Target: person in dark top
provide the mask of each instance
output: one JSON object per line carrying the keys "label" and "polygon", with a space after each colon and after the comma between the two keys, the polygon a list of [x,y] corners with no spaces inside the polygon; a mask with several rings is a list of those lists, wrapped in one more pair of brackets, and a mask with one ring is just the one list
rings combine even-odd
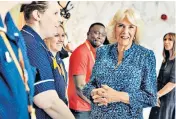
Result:
{"label": "person in dark top", "polygon": [[30,62],[32,66],[36,67],[38,74],[34,84],[35,89],[34,96],[34,101],[36,112],[37,119],[70,119],[74,118],[70,111],[65,104],[59,97],[56,91],[55,82],[52,69],[52,63],[46,50],[48,50],[46,45],[43,40],[46,38],[55,36],[58,32],[59,22],[59,18],[60,12],[58,8],[58,5],[56,1],[33,1],[32,3],[25,5],[23,9],[24,11],[24,15],[26,23],[26,25],[22,28],[21,32],[24,38],[27,49],[27,54],[29,58]]}
{"label": "person in dark top", "polygon": [[66,35],[64,28],[61,24],[58,28],[58,34],[55,35],[55,37],[51,37],[44,39],[45,43],[49,50],[46,51],[48,52],[50,56],[50,60],[52,60],[52,66],[54,77],[55,87],[56,91],[59,96],[59,97],[65,104],[69,103],[67,101],[66,95],[67,81],[67,74],[64,63],[61,58],[59,52],[62,51],[64,42]]}
{"label": "person in dark top", "polygon": [[68,57],[69,55],[68,51],[63,48],[62,47],[61,51],[60,51],[57,53],[60,58],[63,59]]}
{"label": "person in dark top", "polygon": [[107,37],[106,37],[104,42],[103,45],[107,45],[110,44],[110,43]]}
{"label": "person in dark top", "polygon": [[175,48],[176,34],[174,33],[167,33],[164,37],[163,39],[164,45],[163,55],[164,59],[159,72],[158,80],[157,85],[158,83],[158,94],[157,92],[158,98],[158,103],[157,107],[153,107],[150,114],[149,119],[175,119],[175,86],[176,88],[175,79]]}
{"label": "person in dark top", "polygon": [[[66,44],[65,41],[63,45],[63,46],[61,50],[62,51],[60,51],[57,53],[60,58],[63,59],[68,58],[69,57],[69,53],[72,53],[74,49],[73,50],[73,45],[71,41],[71,39],[70,41],[64,27],[63,28],[63,29],[65,33],[65,40],[67,40]],[[62,24],[61,26],[63,26]]]}

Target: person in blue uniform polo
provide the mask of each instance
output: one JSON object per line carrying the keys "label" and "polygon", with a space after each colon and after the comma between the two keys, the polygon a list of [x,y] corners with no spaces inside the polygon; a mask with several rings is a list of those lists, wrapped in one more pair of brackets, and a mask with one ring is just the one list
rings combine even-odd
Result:
{"label": "person in blue uniform polo", "polygon": [[50,56],[47,51],[48,50],[43,40],[44,39],[49,37],[53,37],[58,32],[59,20],[59,16],[60,12],[58,8],[58,5],[56,1],[49,2],[43,1],[38,1],[40,2],[35,1],[30,4],[26,5],[24,5],[23,10],[26,23],[26,24],[22,29],[21,31],[25,40],[25,43],[27,47],[27,52],[31,65],[37,68],[37,73],[36,80],[34,85],[35,89],[34,97],[34,101],[36,112],[37,119],[53,119],[51,118],[58,119],[70,119],[74,118],[70,111],[65,104],[59,97],[56,91],[55,82],[53,73],[52,68],[52,62],[50,58]]}
{"label": "person in blue uniform polo", "polygon": [[[30,66],[29,61],[27,57],[25,43],[24,45],[24,40],[20,32],[16,27],[9,12],[8,11],[5,15],[5,9],[3,9],[2,13],[0,10],[0,64],[0,90],[1,88],[0,95],[0,119],[28,119],[30,118],[28,110],[31,111],[27,104],[32,105],[32,100],[34,90],[33,86],[35,75],[35,70],[34,68]],[[16,64],[20,64],[18,68]],[[20,68],[22,72],[18,72]],[[2,6],[5,3],[1,3]],[[8,9],[11,6],[7,6]],[[17,63],[14,62],[16,61]]]}
{"label": "person in blue uniform polo", "polygon": [[67,81],[67,74],[64,63],[61,57],[60,56],[60,51],[62,51],[63,46],[66,35],[64,28],[61,24],[58,28],[58,33],[54,36],[56,37],[52,37],[44,39],[46,45],[49,50],[46,51],[50,54],[50,58],[52,61],[52,66],[55,82],[56,91],[59,96],[59,97],[66,105],[68,104],[66,95]]}

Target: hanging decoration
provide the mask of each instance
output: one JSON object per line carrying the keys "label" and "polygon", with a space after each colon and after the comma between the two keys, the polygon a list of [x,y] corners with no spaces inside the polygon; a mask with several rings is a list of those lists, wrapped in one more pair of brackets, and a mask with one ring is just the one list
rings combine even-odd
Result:
{"label": "hanging decoration", "polygon": [[161,17],[162,20],[166,21],[167,19],[167,15],[166,14],[162,14]]}
{"label": "hanging decoration", "polygon": [[58,0],[59,7],[60,5],[62,9],[61,10],[60,15],[66,19],[69,19],[71,15],[69,11],[74,8],[73,3],[72,5],[70,1],[68,1],[65,7],[62,6]]}

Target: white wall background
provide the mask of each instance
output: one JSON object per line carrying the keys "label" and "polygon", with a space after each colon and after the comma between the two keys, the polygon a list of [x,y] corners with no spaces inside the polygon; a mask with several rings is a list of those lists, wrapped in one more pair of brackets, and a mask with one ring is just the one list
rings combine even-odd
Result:
{"label": "white wall background", "polygon": [[[148,2],[142,1],[129,1],[131,2],[123,1],[111,1],[113,2],[105,1],[107,2],[99,1],[83,1],[79,2],[77,1],[71,2],[74,6],[73,10],[71,10],[71,17],[67,22],[66,26],[69,38],[74,43],[74,47],[76,47],[85,41],[87,36],[86,34],[90,25],[94,22],[101,22],[106,25],[107,25],[112,17],[116,12],[118,9],[126,7],[130,7],[134,8],[140,12],[141,16],[144,21],[145,24],[144,35],[143,39],[141,39],[141,44],[146,47],[153,50],[155,54],[157,62],[157,73],[158,73],[162,60],[162,52],[163,44],[162,39],[165,33],[170,32],[176,32],[176,26],[175,22],[176,16],[176,6],[176,2],[174,1],[170,1],[166,2],[162,1],[146,1]],[[144,108],[144,119],[148,119],[149,111],[150,113],[150,108],[146,108],[145,110]],[[161,17],[162,14],[166,14],[168,18],[166,21],[162,20]],[[64,60],[68,69],[68,59]]]}

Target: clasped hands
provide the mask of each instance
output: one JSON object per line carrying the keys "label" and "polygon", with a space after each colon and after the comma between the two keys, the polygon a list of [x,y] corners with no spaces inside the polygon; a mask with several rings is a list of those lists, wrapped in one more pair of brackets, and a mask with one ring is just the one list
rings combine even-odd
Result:
{"label": "clasped hands", "polygon": [[122,92],[117,91],[106,85],[102,85],[102,87],[100,88],[93,89],[91,92],[91,97],[92,95],[93,102],[98,104],[98,106],[105,105],[107,106],[109,104],[107,103],[118,102],[122,101],[120,99],[120,93]]}

